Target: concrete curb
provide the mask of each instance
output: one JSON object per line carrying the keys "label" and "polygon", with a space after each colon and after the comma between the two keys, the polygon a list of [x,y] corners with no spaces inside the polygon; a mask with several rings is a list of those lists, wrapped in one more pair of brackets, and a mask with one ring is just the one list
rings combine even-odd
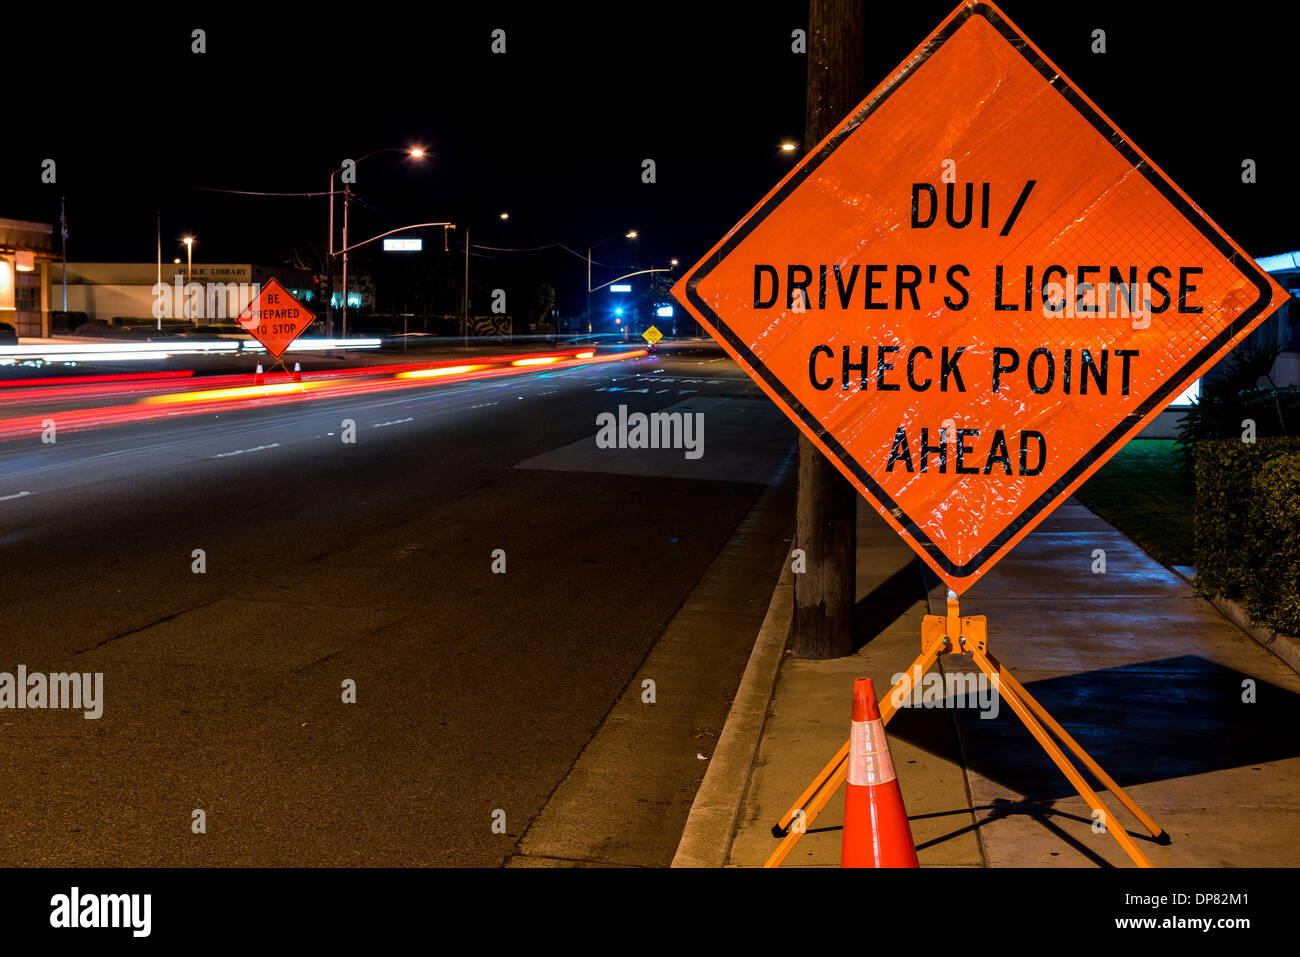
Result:
{"label": "concrete curb", "polygon": [[792,569],[788,560],[773,594],[709,767],[696,795],[671,867],[722,868],[726,863],[735,834],[741,805],[759,743],[793,618],[794,602]]}
{"label": "concrete curb", "polygon": [[1300,639],[1279,633],[1251,624],[1248,614],[1234,601],[1219,596],[1211,599],[1218,610],[1260,645],[1271,652],[1296,672],[1300,674]]}
{"label": "concrete curb", "polygon": [[[1219,596],[1209,599],[1222,614],[1231,621],[1256,642],[1279,658],[1293,670],[1300,674],[1300,638],[1272,631],[1252,624],[1249,615],[1236,601]],[[1174,566],[1173,571],[1190,585],[1195,586],[1195,570],[1188,566]]]}

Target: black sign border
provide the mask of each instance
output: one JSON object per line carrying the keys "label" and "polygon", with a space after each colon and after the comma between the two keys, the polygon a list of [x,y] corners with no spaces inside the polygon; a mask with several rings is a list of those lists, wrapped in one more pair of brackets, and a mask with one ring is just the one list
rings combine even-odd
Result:
{"label": "black sign border", "polygon": [[[1018,531],[1052,506],[1070,484],[1113,448],[1148,412],[1164,403],[1177,387],[1259,315],[1273,295],[1267,277],[1251,259],[1242,257],[1213,225],[1177,191],[1171,182],[1144,160],[1130,141],[1033,49],[1027,38],[986,3],[973,3],[958,12],[877,94],[865,102],[822,146],[820,150],[739,226],[731,237],[687,276],[685,288],[688,301],[715,327],[758,375],[793,409],[803,423],[894,517],[945,573],[962,578],[977,574]],[[1072,467],[965,564],[955,564],[895,502],[699,296],[696,287],[848,137],[971,17],[981,15],[1131,164],[1259,290],[1259,298],[1231,322],[1162,386],[1128,415]]]}
{"label": "black sign border", "polygon": [[242,311],[236,321],[244,331],[249,332],[239,320],[252,309],[272,283],[310,317],[292,338],[286,343],[280,353],[273,353],[268,345],[257,337],[253,332],[249,334],[278,362],[288,350],[289,346],[300,337],[313,322],[319,317],[306,307],[291,294],[276,277],[270,276],[266,283],[260,285],[258,298]]}

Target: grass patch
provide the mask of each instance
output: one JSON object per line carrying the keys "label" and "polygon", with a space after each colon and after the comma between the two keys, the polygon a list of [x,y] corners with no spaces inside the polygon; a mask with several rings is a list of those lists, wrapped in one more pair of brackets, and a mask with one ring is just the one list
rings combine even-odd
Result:
{"label": "grass patch", "polygon": [[1087,507],[1128,536],[1158,561],[1166,565],[1194,565],[1194,538],[1195,474],[1183,467],[1174,439],[1136,439],[1126,445],[1076,492],[1076,497]]}

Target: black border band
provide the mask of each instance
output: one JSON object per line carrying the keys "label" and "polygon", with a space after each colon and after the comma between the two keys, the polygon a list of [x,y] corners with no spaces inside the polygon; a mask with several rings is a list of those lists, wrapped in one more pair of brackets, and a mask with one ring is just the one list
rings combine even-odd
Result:
{"label": "black border band", "polygon": [[[1026,525],[1051,508],[1069,486],[1098,459],[1108,455],[1125,434],[1152,410],[1166,403],[1177,386],[1252,322],[1268,304],[1272,291],[1267,278],[1250,258],[1242,258],[1229,241],[1140,156],[1132,144],[1033,50],[1027,39],[987,4],[977,2],[963,9],[913,57],[879,93],[866,102],[825,142],[820,150],[738,227],[734,234],[686,278],[685,290],[689,301],[797,415],[803,423],[895,518],[943,571],[956,577],[970,577],[991,561],[998,551]],[[964,564],[957,565],[875,481],[730,328],[700,297],[696,287],[761,223],[776,210],[807,177],[973,15],[983,16],[1056,90],[1216,248],[1256,286],[1260,296],[1179,369],[1177,373],[1125,417],[1061,477]]]}

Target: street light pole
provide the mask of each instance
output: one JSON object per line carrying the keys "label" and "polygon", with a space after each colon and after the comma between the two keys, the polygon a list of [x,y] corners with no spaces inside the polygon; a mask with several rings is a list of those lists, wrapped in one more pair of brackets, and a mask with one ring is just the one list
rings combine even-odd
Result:
{"label": "street light pole", "polygon": [[333,339],[332,290],[332,276],[334,255],[333,244],[334,216],[334,178],[337,170],[332,170],[330,174],[330,182],[328,194],[329,208],[329,232],[327,246],[327,287],[329,294],[327,301],[327,324],[329,337]]}
{"label": "street light pole", "polygon": [[67,302],[67,231],[65,198],[61,196],[60,225],[62,244],[63,276],[62,280],[63,306],[66,322]]}
{"label": "street light pole", "polygon": [[468,285],[469,274],[470,238],[471,230],[468,225],[466,229],[464,274],[463,329],[463,346],[468,347],[469,303],[469,289]]}
{"label": "street light pole", "polygon": [[[602,244],[616,237],[610,236],[590,246],[587,255],[587,305],[586,309],[588,328],[588,333],[592,332],[592,325],[590,308],[592,287],[591,282],[592,260],[592,252]],[[637,230],[630,230],[622,235],[628,239],[636,239],[638,235]]]}
{"label": "street light pole", "polygon": [[[192,237],[187,236],[182,239],[187,248],[187,262],[185,292],[185,298],[187,302],[190,292],[189,287],[192,280],[192,246],[194,241]],[[191,319],[198,319],[192,316]],[[196,320],[195,325],[199,325]]]}
{"label": "street light pole", "polygon": [[[469,304],[469,264],[471,244],[470,239],[472,224],[466,226],[465,249],[464,284],[464,310],[463,345],[468,346]],[[509,217],[509,212],[503,212],[497,217],[502,221],[507,221]],[[513,341],[513,335],[510,340]]]}
{"label": "street light pole", "polygon": [[[347,309],[348,217],[350,193],[350,184],[345,183],[344,200],[342,258],[343,256],[342,275],[343,297],[341,338],[347,338]],[[328,196],[329,202],[329,234],[327,246],[331,281],[333,261],[335,254],[333,247],[334,213],[334,176],[345,167],[331,170]],[[415,159],[423,159],[426,155],[425,149],[418,147],[408,148],[388,147],[377,149],[365,154],[354,162],[353,166],[368,158],[381,152],[403,152]],[[329,307],[332,312],[332,290]]]}
{"label": "street light pole", "polygon": [[345,185],[344,196],[343,231],[342,275],[343,298],[341,319],[342,325],[341,338],[346,339],[347,335],[348,278],[348,220],[350,185]]}
{"label": "street light pole", "polygon": [[[160,210],[156,210],[157,244],[157,273],[155,290],[161,286],[161,217]],[[162,315],[162,310],[155,307],[158,314],[157,319],[157,330],[162,331],[161,319]]]}

